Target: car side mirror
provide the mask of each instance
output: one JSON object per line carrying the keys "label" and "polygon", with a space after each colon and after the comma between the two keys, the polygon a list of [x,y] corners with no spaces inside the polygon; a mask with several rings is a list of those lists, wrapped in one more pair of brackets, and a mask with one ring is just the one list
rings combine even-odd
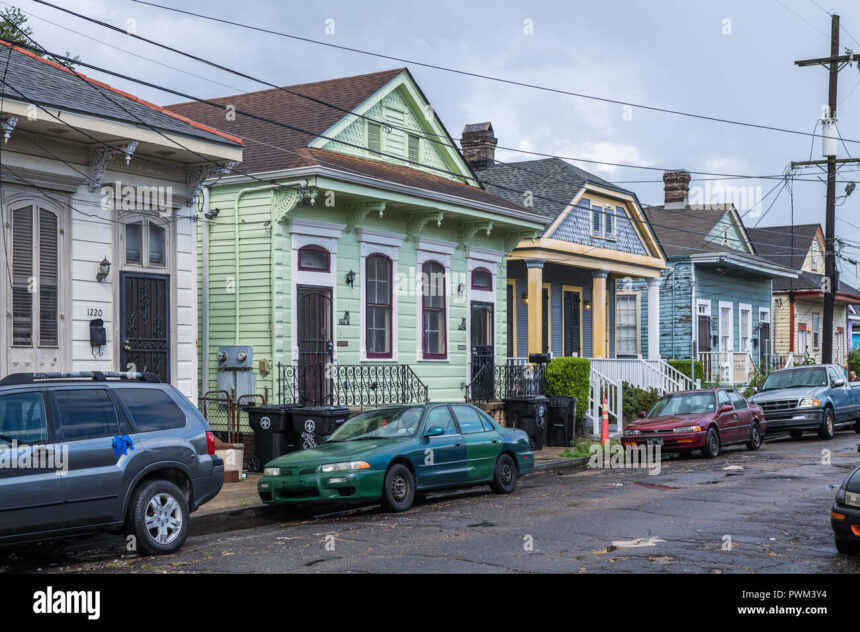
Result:
{"label": "car side mirror", "polygon": [[832,386],[835,387],[841,387],[845,385],[845,380],[840,379],[838,380],[833,381]]}
{"label": "car side mirror", "polygon": [[725,404],[720,407],[719,413],[722,414],[724,413],[733,411],[733,406],[729,404]]}
{"label": "car side mirror", "polygon": [[440,436],[444,434],[444,429],[440,427],[434,426],[427,429],[423,436],[427,437]]}
{"label": "car side mirror", "polygon": [[646,412],[644,411],[640,411],[639,416],[640,419],[642,419],[646,417]]}

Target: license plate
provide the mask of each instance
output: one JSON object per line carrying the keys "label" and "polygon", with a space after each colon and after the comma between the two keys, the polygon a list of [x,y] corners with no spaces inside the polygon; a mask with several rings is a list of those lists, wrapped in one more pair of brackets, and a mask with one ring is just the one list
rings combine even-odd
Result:
{"label": "license plate", "polygon": [[663,445],[663,438],[650,438],[648,439],[647,440],[647,445]]}

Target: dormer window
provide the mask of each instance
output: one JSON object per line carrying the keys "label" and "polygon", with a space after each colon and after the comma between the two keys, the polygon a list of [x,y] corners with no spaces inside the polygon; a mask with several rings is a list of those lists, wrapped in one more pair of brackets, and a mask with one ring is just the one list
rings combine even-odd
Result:
{"label": "dormer window", "polygon": [[591,236],[603,239],[615,240],[616,227],[616,210],[609,206],[604,207],[595,203],[591,208]]}

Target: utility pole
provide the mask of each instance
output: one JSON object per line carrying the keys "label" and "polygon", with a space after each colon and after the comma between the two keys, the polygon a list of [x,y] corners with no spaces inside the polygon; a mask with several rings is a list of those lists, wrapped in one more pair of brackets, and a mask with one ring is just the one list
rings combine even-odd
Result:
{"label": "utility pole", "polygon": [[820,165],[827,164],[826,216],[825,221],[825,270],[823,319],[821,348],[823,363],[831,363],[833,359],[833,321],[835,293],[838,289],[838,272],[836,264],[835,237],[835,191],[837,163],[860,162],[854,159],[844,159],[837,161],[836,152],[835,120],[836,120],[838,74],[842,67],[855,60],[855,54],[850,51],[845,55],[839,56],[839,42],[840,18],[833,13],[831,27],[831,48],[829,57],[795,61],[798,67],[821,65],[829,69],[828,113],[824,120],[823,145],[827,148],[829,132],[833,134],[831,150],[824,150],[825,160],[793,162],[793,166],[816,164]]}

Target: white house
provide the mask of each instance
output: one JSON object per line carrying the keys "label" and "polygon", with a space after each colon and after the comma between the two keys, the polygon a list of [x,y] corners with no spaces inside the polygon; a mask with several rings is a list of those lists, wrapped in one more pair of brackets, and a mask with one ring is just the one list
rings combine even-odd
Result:
{"label": "white house", "polygon": [[242,156],[242,141],[141,100],[1,41],[0,45],[2,139],[0,143],[0,197],[3,229],[0,238],[0,337],[4,340],[0,357],[0,375],[20,372],[149,370],[175,385],[194,402],[197,397],[197,195],[204,179],[232,169]]}

